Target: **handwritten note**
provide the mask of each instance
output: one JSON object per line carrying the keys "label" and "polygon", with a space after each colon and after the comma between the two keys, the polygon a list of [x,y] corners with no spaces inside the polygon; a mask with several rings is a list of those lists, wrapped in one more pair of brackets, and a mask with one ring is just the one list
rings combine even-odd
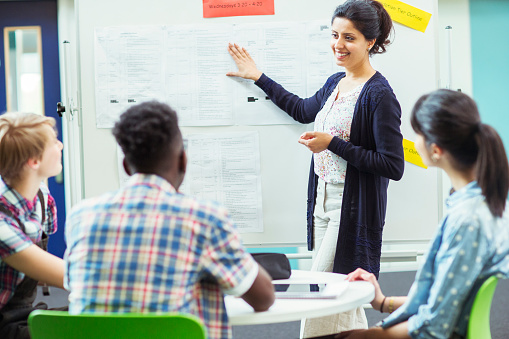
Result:
{"label": "handwritten note", "polygon": [[203,0],[203,17],[205,18],[222,17],[256,15],[274,15],[274,0],[253,0],[249,1],[245,0]]}
{"label": "handwritten note", "polygon": [[431,17],[431,13],[426,12],[422,10],[397,0],[380,0],[391,17],[393,21],[395,21],[399,23],[424,33],[427,27]]}
{"label": "handwritten note", "polygon": [[423,163],[422,159],[417,151],[413,142],[406,139],[403,139],[404,159],[408,162],[423,168],[427,169],[427,166]]}

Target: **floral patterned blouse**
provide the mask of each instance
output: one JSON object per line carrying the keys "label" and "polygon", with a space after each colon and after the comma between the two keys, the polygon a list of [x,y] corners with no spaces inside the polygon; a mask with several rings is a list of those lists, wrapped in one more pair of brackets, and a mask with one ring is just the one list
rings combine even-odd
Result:
{"label": "floral patterned blouse", "polygon": [[[339,93],[339,82],[338,85],[332,93],[323,107],[318,113],[315,121],[314,130],[320,132],[324,132],[340,138],[346,141],[350,141],[350,134],[351,126],[355,105],[365,83],[359,85],[351,91],[344,93]],[[347,162],[342,158],[327,149],[314,155],[314,170],[318,177],[328,183],[336,184],[345,182],[345,178]]]}

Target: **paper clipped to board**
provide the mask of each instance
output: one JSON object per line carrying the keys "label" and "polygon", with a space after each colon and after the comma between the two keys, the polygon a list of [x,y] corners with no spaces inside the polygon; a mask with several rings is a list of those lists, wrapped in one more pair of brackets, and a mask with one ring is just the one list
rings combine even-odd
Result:
{"label": "paper clipped to board", "polygon": [[274,15],[274,0],[203,0],[203,18],[224,17],[237,16],[260,15]]}
{"label": "paper clipped to board", "polygon": [[396,0],[379,0],[392,18],[392,20],[409,27],[422,32],[425,32],[431,18],[431,14],[418,8],[412,6],[400,1]]}
{"label": "paper clipped to board", "polygon": [[408,162],[423,168],[427,169],[427,167],[423,162],[423,161],[415,147],[415,143],[406,139],[403,139],[404,159]]}

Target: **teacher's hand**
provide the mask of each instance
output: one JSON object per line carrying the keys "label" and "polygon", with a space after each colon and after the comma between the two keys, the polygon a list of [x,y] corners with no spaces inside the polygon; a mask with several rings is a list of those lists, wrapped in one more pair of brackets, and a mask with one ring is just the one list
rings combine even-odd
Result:
{"label": "teacher's hand", "polygon": [[244,47],[241,47],[236,44],[229,43],[228,47],[228,51],[232,57],[237,66],[239,72],[229,72],[225,75],[230,76],[240,77],[246,79],[250,79],[256,81],[262,76],[262,72],[258,70],[256,65],[254,61],[250,55]]}
{"label": "teacher's hand", "polygon": [[322,132],[318,132],[312,131],[314,132],[306,132],[301,135],[298,141],[301,144],[305,145],[308,149],[314,153],[318,153],[322,151],[327,149],[333,137],[333,136],[327,133]]}
{"label": "teacher's hand", "polygon": [[372,307],[376,310],[380,310],[381,304],[385,297],[382,292],[379,284],[374,274],[368,272],[358,267],[356,270],[347,275],[346,281],[367,281],[373,284],[375,288],[375,297],[371,303]]}

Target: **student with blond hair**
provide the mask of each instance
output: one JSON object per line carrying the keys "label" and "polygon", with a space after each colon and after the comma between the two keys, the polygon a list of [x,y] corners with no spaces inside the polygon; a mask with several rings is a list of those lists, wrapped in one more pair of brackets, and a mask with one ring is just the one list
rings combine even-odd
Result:
{"label": "student with blond hair", "polygon": [[62,169],[61,159],[63,145],[57,138],[54,118],[25,113],[6,113],[0,116],[0,289],[0,337],[4,339],[13,338],[30,338],[27,323],[28,314],[34,309],[33,305],[37,292],[36,286],[40,282],[62,288],[64,267],[62,260],[46,251],[48,235],[57,231],[56,204],[45,184],[47,179],[58,174]]}

